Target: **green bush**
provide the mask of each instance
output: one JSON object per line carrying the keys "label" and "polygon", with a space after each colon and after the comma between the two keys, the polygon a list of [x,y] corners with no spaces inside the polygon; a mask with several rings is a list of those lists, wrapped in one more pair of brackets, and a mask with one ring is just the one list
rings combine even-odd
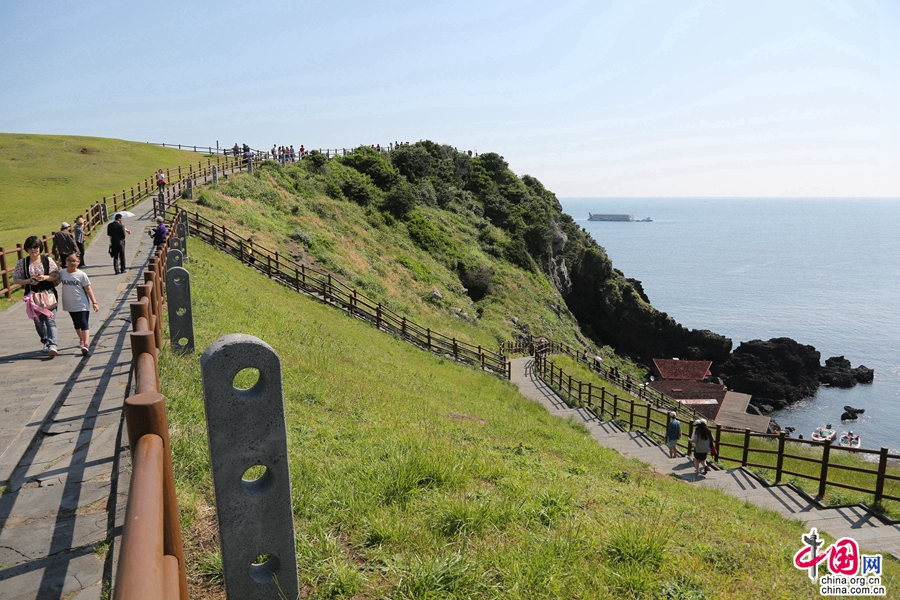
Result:
{"label": "green bush", "polygon": [[383,155],[374,149],[366,146],[360,146],[348,155],[338,160],[342,163],[370,177],[376,186],[385,191],[394,186],[399,180],[399,174],[389,160]]}
{"label": "green bush", "polygon": [[439,260],[445,261],[449,258],[456,255],[457,251],[452,239],[448,237],[430,222],[425,217],[421,212],[416,211],[411,214],[407,224],[407,228],[411,239],[421,248]]}
{"label": "green bush", "polygon": [[398,218],[403,218],[415,207],[417,199],[417,190],[403,177],[400,182],[391,189],[385,196],[383,204],[383,208]]}
{"label": "green bush", "polygon": [[313,150],[303,156],[301,161],[309,165],[310,170],[314,172],[319,172],[323,171],[328,162],[328,158],[323,154],[316,150]]}

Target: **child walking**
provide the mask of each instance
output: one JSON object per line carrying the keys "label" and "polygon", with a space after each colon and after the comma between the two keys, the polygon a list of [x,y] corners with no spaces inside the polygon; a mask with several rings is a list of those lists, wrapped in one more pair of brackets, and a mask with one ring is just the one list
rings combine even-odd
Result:
{"label": "child walking", "polygon": [[80,256],[76,253],[66,257],[66,270],[60,273],[62,297],[62,308],[70,314],[76,333],[79,338],[79,346],[83,356],[89,355],[89,316],[91,307],[95,312],[99,310],[99,306],[96,300],[87,275],[78,268],[80,261]]}

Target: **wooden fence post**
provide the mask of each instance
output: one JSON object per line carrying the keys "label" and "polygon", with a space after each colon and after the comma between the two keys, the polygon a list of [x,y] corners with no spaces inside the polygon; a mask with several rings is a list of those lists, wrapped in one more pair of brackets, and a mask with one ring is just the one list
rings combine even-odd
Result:
{"label": "wooden fence post", "polygon": [[748,461],[750,438],[750,429],[744,429],[744,435],[743,450],[742,457],[741,466],[746,466]]}
{"label": "wooden fence post", "polygon": [[780,483],[782,475],[784,454],[785,440],[786,435],[784,431],[779,431],[778,452],[777,456],[776,471],[775,482],[776,484]]}
{"label": "wooden fence post", "polygon": [[630,430],[634,428],[634,400],[633,398],[629,398],[630,405],[629,424],[629,428]]}
{"label": "wooden fence post", "polygon": [[874,496],[874,503],[877,507],[881,502],[884,491],[885,478],[887,463],[887,458],[889,450],[887,447],[880,447],[879,463]]}
{"label": "wooden fence post", "polygon": [[818,500],[824,497],[826,490],[828,470],[830,453],[831,443],[827,441],[823,443],[822,467],[821,469],[818,494]]}

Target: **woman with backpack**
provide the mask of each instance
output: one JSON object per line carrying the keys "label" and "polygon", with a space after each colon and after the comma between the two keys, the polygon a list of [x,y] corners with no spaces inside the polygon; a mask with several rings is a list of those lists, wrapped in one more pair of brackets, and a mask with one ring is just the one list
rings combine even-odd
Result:
{"label": "woman with backpack", "polygon": [[58,332],[55,318],[57,310],[58,296],[55,288],[59,281],[60,269],[52,258],[42,253],[43,246],[38,236],[29,236],[24,243],[24,248],[29,255],[17,262],[14,272],[14,283],[25,287],[26,314],[33,319],[36,330],[43,344],[42,352],[47,353],[51,359],[58,354],[57,344]]}

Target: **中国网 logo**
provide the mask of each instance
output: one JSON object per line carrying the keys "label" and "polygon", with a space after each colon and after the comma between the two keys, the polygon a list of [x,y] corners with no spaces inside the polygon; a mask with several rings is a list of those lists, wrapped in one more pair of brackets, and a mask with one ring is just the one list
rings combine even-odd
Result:
{"label": "\u4e2d\u56fd\u7f51 logo", "polygon": [[[811,580],[819,583],[820,594],[824,596],[886,596],[886,587],[881,583],[882,555],[860,555],[858,543],[852,538],[842,538],[825,548],[821,547],[826,543],[818,535],[816,528],[812,528],[809,533],[801,536],[802,547],[794,556],[793,563],[796,568],[807,571]],[[819,566],[822,562],[826,564],[830,574],[819,576]]]}

